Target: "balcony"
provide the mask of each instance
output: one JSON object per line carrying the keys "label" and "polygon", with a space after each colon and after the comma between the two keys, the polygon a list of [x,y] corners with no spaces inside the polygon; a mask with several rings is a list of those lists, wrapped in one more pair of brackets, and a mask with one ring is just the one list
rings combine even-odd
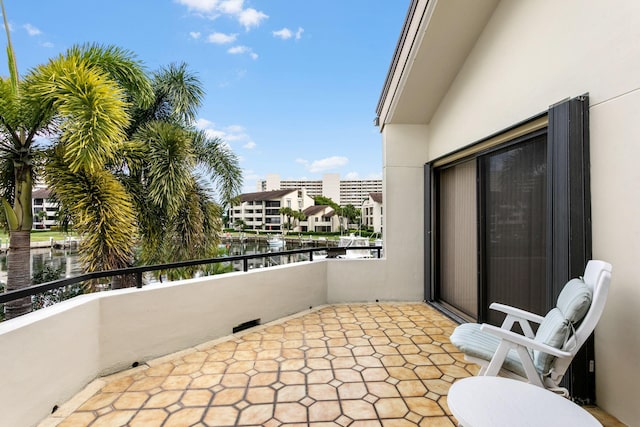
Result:
{"label": "balcony", "polygon": [[[313,426],[455,426],[445,400],[450,385],[457,379],[475,374],[477,367],[465,363],[448,341],[448,335],[457,324],[422,302],[355,303],[359,301],[393,300],[410,292],[397,282],[389,287],[387,259],[365,260],[325,260],[293,264],[257,270],[80,296],[0,325],[0,373],[6,385],[0,389],[2,425],[47,427],[139,425],[250,426],[308,425]],[[234,327],[253,321],[261,325],[233,335]]]}
{"label": "balcony", "polygon": [[330,305],[311,310],[220,340],[209,342],[172,355],[149,361],[143,365],[93,382],[87,389],[50,417],[47,422],[61,421],[58,426],[116,425],[145,426],[175,425],[242,426],[257,425],[276,426],[300,423],[304,425],[398,425],[454,426],[446,402],[447,389],[455,379],[472,375],[477,367],[465,364],[446,338],[455,324],[428,306],[418,303],[372,304]]}

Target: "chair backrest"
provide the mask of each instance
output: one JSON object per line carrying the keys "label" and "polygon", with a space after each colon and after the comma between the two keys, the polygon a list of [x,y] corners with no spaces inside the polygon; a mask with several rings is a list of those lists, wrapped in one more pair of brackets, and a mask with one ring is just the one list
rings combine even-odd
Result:
{"label": "chair backrest", "polygon": [[612,268],[611,264],[603,261],[595,260],[590,260],[587,264],[582,281],[590,288],[592,295],[592,300],[588,310],[576,328],[574,332],[565,343],[562,349],[572,354],[572,358],[556,358],[552,364],[551,380],[555,383],[559,383],[575,355],[594,330],[603,312],[607,297],[610,283]]}
{"label": "chair backrest", "polygon": [[[581,322],[591,306],[593,294],[593,287],[586,284],[582,278],[575,278],[566,283],[558,297],[556,305],[544,318],[539,327],[534,340],[558,349],[562,348],[570,337],[575,326]],[[535,367],[539,372],[544,374],[549,371],[555,357],[550,354],[536,350],[533,350],[532,354]]]}

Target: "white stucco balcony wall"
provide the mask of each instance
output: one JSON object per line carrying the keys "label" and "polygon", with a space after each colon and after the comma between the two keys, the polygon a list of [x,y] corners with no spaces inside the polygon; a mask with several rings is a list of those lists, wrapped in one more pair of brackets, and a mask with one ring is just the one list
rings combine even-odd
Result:
{"label": "white stucco balcony wall", "polygon": [[0,390],[0,426],[33,426],[97,377],[125,369],[139,363],[230,335],[234,326],[256,319],[264,323],[331,302],[348,302],[421,300],[406,278],[416,274],[411,270],[399,275],[384,258],[367,260],[320,260],[175,282],[149,285],[141,289],[132,288],[81,296],[0,324],[0,377],[4,383]]}

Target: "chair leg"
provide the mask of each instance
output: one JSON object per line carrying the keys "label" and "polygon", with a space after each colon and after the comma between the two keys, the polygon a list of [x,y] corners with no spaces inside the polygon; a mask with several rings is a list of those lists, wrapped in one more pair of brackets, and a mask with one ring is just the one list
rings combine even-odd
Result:
{"label": "chair leg", "polygon": [[528,380],[532,384],[540,387],[545,388],[545,387],[537,370],[536,370],[530,355],[526,348],[520,345],[516,346],[516,350],[520,358]]}
{"label": "chair leg", "polygon": [[483,375],[488,376],[497,376],[511,347],[509,343],[501,339],[501,342],[493,356],[486,370]]}

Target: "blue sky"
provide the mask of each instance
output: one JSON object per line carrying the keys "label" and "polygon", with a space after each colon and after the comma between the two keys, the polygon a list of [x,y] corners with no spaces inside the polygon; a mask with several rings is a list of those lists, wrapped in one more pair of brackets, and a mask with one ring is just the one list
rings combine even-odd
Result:
{"label": "blue sky", "polygon": [[[19,68],[21,74],[74,45],[89,42],[118,45],[134,52],[150,71],[173,62],[186,62],[203,82],[207,97],[199,113],[198,126],[225,140],[239,157],[244,173],[244,191],[255,191],[255,182],[270,173],[279,173],[283,179],[318,179],[325,173],[340,173],[343,179],[378,179],[382,177],[381,137],[373,122],[376,106],[410,0],[155,0],[104,1],[89,0],[4,0]],[[0,74],[7,76],[6,56],[1,54]]]}

